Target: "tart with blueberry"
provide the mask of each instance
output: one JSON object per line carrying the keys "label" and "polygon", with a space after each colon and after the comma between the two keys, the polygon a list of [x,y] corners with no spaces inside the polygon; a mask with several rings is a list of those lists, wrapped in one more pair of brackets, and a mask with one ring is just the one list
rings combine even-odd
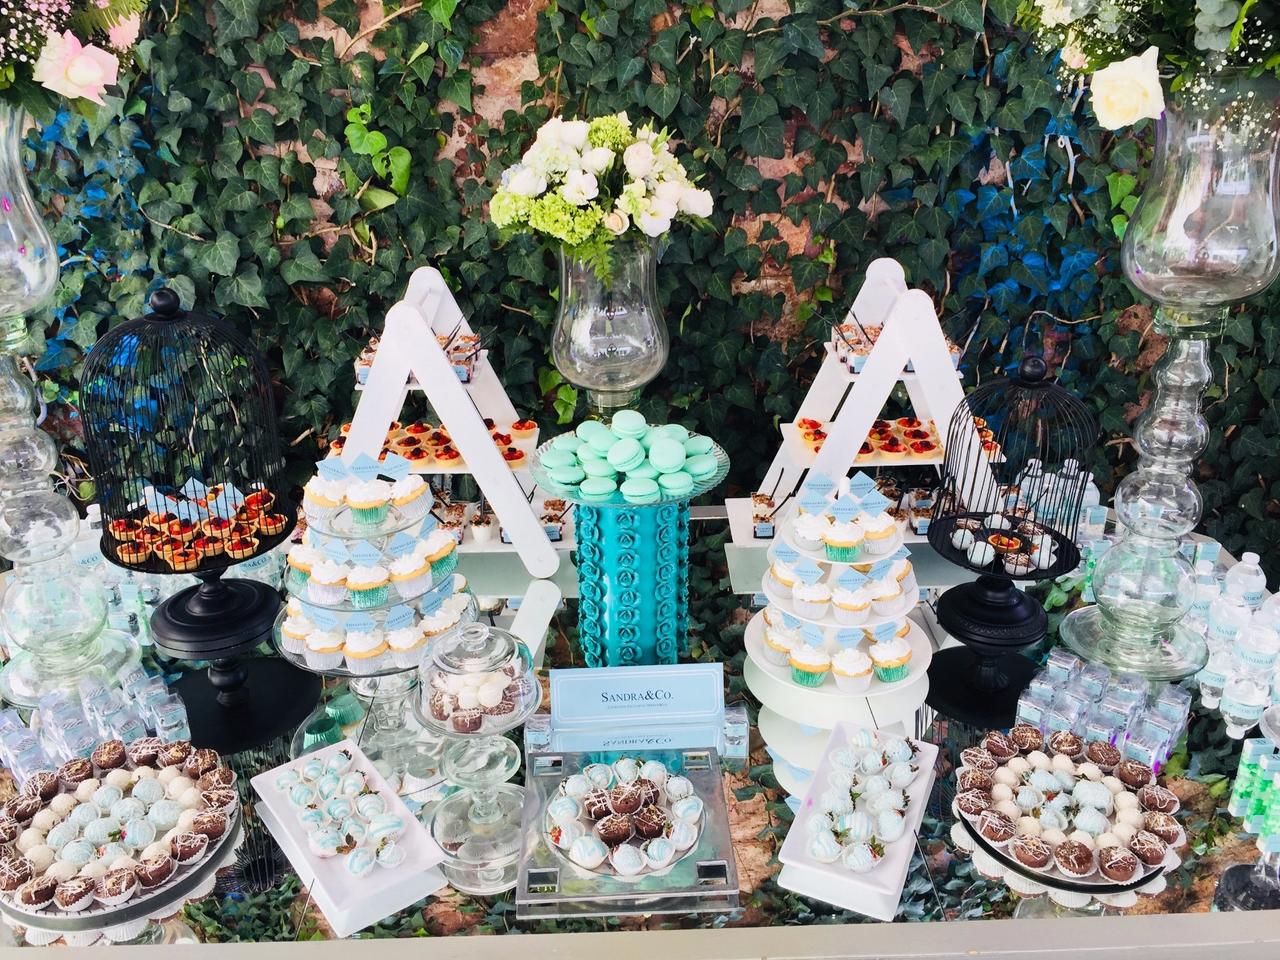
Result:
{"label": "tart with blueberry", "polygon": [[905,457],[908,451],[908,447],[897,437],[892,437],[880,443],[878,451],[883,457],[896,460]]}
{"label": "tart with blueberry", "polygon": [[417,463],[421,463],[431,460],[432,454],[426,447],[419,447],[407,451],[402,454],[407,460]]}
{"label": "tart with blueberry", "polygon": [[526,460],[526,455],[524,451],[514,446],[509,446],[502,450],[503,459],[509,466],[514,468],[523,465]]}
{"label": "tart with blueberry", "polygon": [[909,447],[913,454],[920,456],[930,455],[936,452],[939,444],[927,439],[909,441]]}
{"label": "tart with blueberry", "polygon": [[204,536],[212,538],[224,539],[229,538],[233,524],[232,521],[224,517],[218,516],[212,516],[203,521],[202,525]]}
{"label": "tart with blueberry", "polygon": [[458,465],[461,461],[461,454],[452,446],[447,444],[435,450],[435,458],[443,465]]}
{"label": "tart with blueberry", "polygon": [[222,538],[202,535],[193,540],[190,546],[203,558],[220,556],[225,552],[226,542]]}
{"label": "tart with blueberry", "polygon": [[274,513],[265,513],[258,518],[258,529],[263,535],[272,536],[277,535],[283,532],[287,525],[288,520],[284,514]]}
{"label": "tart with blueberry", "polygon": [[172,569],[177,572],[189,572],[195,570],[200,564],[201,556],[196,550],[186,547],[182,547],[169,554],[165,558]]}
{"label": "tart with blueberry", "polygon": [[133,540],[138,532],[142,528],[142,524],[138,519],[126,518],[111,520],[107,528],[110,535],[117,541],[128,541]]}
{"label": "tart with blueberry", "polygon": [[118,559],[123,563],[130,565],[140,565],[146,563],[153,553],[150,545],[139,542],[126,542],[118,545],[116,552]]}
{"label": "tart with blueberry", "polygon": [[527,439],[532,437],[538,428],[537,422],[530,419],[520,419],[513,422],[509,428],[512,435],[520,439]]}
{"label": "tart with blueberry", "polygon": [[188,542],[196,536],[200,528],[199,521],[183,518],[179,518],[172,521],[167,525],[166,530],[168,535],[183,542]]}
{"label": "tart with blueberry", "polygon": [[227,543],[226,552],[231,558],[239,560],[247,559],[255,554],[259,545],[258,538],[251,536],[245,537],[234,537]]}

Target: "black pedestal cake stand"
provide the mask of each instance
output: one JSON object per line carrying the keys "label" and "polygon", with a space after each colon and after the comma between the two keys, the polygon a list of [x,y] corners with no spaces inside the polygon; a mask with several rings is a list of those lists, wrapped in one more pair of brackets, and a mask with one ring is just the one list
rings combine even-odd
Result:
{"label": "black pedestal cake stand", "polygon": [[194,744],[228,753],[259,747],[297,727],[310,714],[320,695],[321,679],[275,657],[245,658],[247,654],[271,640],[274,622],[281,604],[279,592],[264,583],[245,579],[223,580],[220,570],[200,575],[201,583],[175,594],[157,607],[151,625],[156,650],[175,659],[212,661],[207,670],[189,672],[174,685],[186,705]]}

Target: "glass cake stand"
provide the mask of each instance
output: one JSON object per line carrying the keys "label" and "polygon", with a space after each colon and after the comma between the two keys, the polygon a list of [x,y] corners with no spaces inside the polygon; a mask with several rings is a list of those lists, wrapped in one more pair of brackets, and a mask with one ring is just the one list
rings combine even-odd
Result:
{"label": "glass cake stand", "polygon": [[712,445],[717,469],[682,496],[662,495],[649,504],[629,504],[617,490],[606,499],[584,498],[578,486],[556,483],[541,460],[554,441],[548,441],[537,449],[529,464],[533,479],[547,493],[574,503],[579,591],[579,641],[588,667],[675,663],[688,638],[689,501],[716,487],[728,475],[729,459],[722,447]]}
{"label": "glass cake stand", "polygon": [[472,623],[454,635],[437,642],[422,670],[422,681],[415,708],[420,723],[452,741],[445,749],[441,768],[446,780],[462,789],[439,802],[429,823],[432,836],[446,854],[442,868],[451,885],[462,892],[485,897],[514,887],[517,881],[525,789],[506,782],[519,770],[522,759],[517,745],[502,735],[519,726],[540,706],[542,696],[527,649],[513,634],[481,623]]}

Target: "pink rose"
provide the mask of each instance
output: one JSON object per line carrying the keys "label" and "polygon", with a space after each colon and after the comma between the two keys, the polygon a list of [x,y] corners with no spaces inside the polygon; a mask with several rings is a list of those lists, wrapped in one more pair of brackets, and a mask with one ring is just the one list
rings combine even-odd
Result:
{"label": "pink rose", "polygon": [[140,14],[134,12],[107,30],[109,45],[115,50],[123,52],[129,50],[137,40],[140,32]]}
{"label": "pink rose", "polygon": [[118,60],[113,54],[92,45],[82,44],[70,30],[60,36],[50,33],[33,69],[33,79],[49,90],[72,99],[83,98],[101,105],[105,86],[116,83],[118,72]]}

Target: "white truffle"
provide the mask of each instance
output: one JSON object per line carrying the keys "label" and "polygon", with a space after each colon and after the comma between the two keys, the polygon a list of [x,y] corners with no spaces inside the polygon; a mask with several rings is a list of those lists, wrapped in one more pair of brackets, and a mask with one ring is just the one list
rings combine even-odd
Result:
{"label": "white truffle", "polygon": [[1103,777],[1101,781],[1113,795],[1119,795],[1125,793],[1127,789],[1123,783],[1115,776],[1108,775]]}
{"label": "white truffle", "polygon": [[45,875],[54,879],[60,883],[70,879],[77,875],[78,869],[74,864],[66,861],[56,861],[45,871]]}
{"label": "white truffle", "polygon": [[194,823],[194,821],[199,812],[197,809],[185,809],[180,815],[175,828],[182,832],[190,832]]}
{"label": "white truffle", "polygon": [[67,794],[63,793],[54,797],[50,803],[50,808],[61,819],[65,819],[75,807],[77,804],[77,798],[72,794]]}
{"label": "white truffle", "polygon": [[1020,777],[1026,773],[1032,768],[1026,757],[1016,756],[1007,760],[1006,767]]}
{"label": "white truffle", "polygon": [[1004,785],[1011,788],[1019,785],[1020,781],[1018,775],[1006,767],[1001,767],[995,771],[992,778],[994,783]]}
{"label": "white truffle", "polygon": [[1061,830],[1056,828],[1053,828],[1042,831],[1041,838],[1047,843],[1055,847],[1066,840],[1068,836]]}
{"label": "white truffle", "polygon": [[95,778],[89,778],[78,785],[75,791],[75,799],[82,803],[87,803],[91,801],[94,793],[101,785],[100,781]]}
{"label": "white truffle", "polygon": [[46,844],[40,844],[28,850],[25,855],[37,875],[43,874],[54,863],[56,855],[53,849]]}
{"label": "white truffle", "polygon": [[137,862],[128,856],[119,856],[110,863],[109,870],[126,869],[132,870],[137,866]]}
{"label": "white truffle", "polygon": [[1113,804],[1117,810],[1136,809],[1140,806],[1135,794],[1126,791],[1113,795]]}
{"label": "white truffle", "polygon": [[1128,844],[1136,833],[1137,831],[1134,827],[1127,824],[1119,823],[1113,826],[1110,832],[1115,837],[1123,844]]}
{"label": "white truffle", "polygon": [[152,767],[139,767],[133,771],[137,780],[148,779],[156,779],[158,775],[158,771]]}
{"label": "white truffle", "polygon": [[46,833],[62,819],[50,808],[45,808],[37,812],[32,819],[31,823],[31,827]]}
{"label": "white truffle", "polygon": [[188,790],[195,786],[195,782],[185,776],[177,776],[169,780],[166,785],[166,795],[169,799],[180,800],[181,796]]}
{"label": "white truffle", "polygon": [[1097,782],[1102,779],[1103,773],[1097,765],[1091,762],[1085,762],[1080,765],[1076,771],[1077,775],[1091,781]]}
{"label": "white truffle", "polygon": [[1095,839],[1096,844],[1099,850],[1103,850],[1108,848],[1122,846],[1119,839],[1113,832],[1107,831],[1098,835]]}
{"label": "white truffle", "polygon": [[1035,750],[1028,754],[1027,759],[1033,769],[1049,769],[1051,766],[1051,761],[1047,754],[1039,750]]}
{"label": "white truffle", "polygon": [[1021,816],[1022,812],[1018,806],[1012,801],[1001,801],[995,804],[993,808],[1007,816],[1011,820],[1016,820]]}
{"label": "white truffle", "polygon": [[170,782],[182,775],[180,769],[175,766],[170,766],[162,769],[158,771],[156,778],[161,785],[167,788]]}
{"label": "white truffle", "polygon": [[1016,824],[1016,830],[1019,835],[1030,836],[1040,836],[1043,831],[1040,823],[1037,818],[1029,816],[1024,816],[1019,818]]}
{"label": "white truffle", "polygon": [[131,786],[135,778],[131,772],[123,769],[114,769],[107,774],[104,781],[107,785],[116,787],[124,793]]}
{"label": "white truffle", "polygon": [[1003,783],[998,783],[993,785],[991,792],[991,797],[994,802],[1011,801],[1015,798],[1012,787]]}
{"label": "white truffle", "polygon": [[104,860],[95,860],[86,864],[80,871],[80,875],[94,879],[99,879],[107,873],[109,866]]}
{"label": "white truffle", "polygon": [[33,826],[24,829],[17,839],[16,844],[16,848],[19,853],[25,854],[30,850],[43,844],[45,840],[45,833]]}
{"label": "white truffle", "polygon": [[1119,810],[1116,815],[1116,821],[1117,825],[1122,824],[1132,826],[1135,830],[1142,829],[1144,822],[1144,817],[1141,811],[1132,808],[1128,809]]}
{"label": "white truffle", "polygon": [[180,796],[176,798],[181,805],[188,811],[197,810],[202,806],[200,791],[197,787],[193,786],[183,791]]}
{"label": "white truffle", "polygon": [[1081,843],[1092,850],[1096,848],[1096,843],[1093,836],[1082,830],[1076,830],[1069,835],[1068,839]]}
{"label": "white truffle", "polygon": [[171,851],[170,844],[166,841],[157,841],[145,847],[141,854],[141,860],[146,858],[163,854],[170,855]]}
{"label": "white truffle", "polygon": [[1052,759],[1051,764],[1053,770],[1068,773],[1074,773],[1075,769],[1075,765],[1071,758],[1064,754],[1055,754]]}

